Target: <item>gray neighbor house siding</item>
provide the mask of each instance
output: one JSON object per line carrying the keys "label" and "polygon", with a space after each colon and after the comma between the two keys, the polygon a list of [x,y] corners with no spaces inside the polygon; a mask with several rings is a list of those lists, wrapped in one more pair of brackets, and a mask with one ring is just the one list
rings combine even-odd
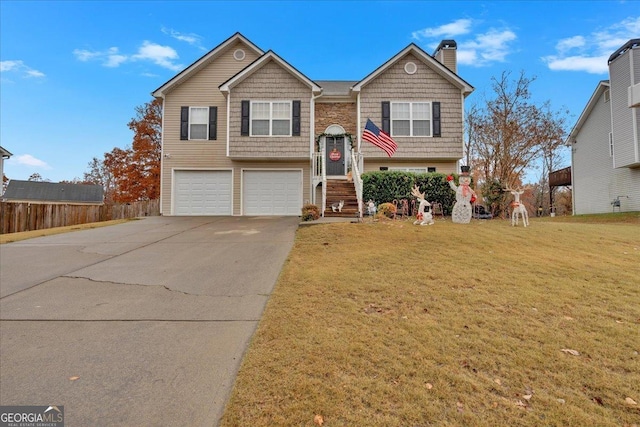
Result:
{"label": "gray neighbor house siding", "polygon": [[[623,211],[640,211],[640,108],[632,108],[628,98],[629,87],[640,82],[640,40],[631,40],[609,58],[610,80],[600,82],[569,136],[567,141],[572,150],[572,170],[573,214],[593,214]],[[619,200],[620,206],[614,206],[614,200]]]}

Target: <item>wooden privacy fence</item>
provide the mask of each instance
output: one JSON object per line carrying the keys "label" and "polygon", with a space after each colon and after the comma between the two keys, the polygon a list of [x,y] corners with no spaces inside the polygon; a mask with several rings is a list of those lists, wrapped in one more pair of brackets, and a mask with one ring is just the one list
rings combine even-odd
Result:
{"label": "wooden privacy fence", "polygon": [[159,200],[133,202],[128,204],[84,205],[64,204],[48,204],[0,202],[0,234],[5,234],[26,231],[30,231],[58,227],[75,225],[112,220],[159,215]]}

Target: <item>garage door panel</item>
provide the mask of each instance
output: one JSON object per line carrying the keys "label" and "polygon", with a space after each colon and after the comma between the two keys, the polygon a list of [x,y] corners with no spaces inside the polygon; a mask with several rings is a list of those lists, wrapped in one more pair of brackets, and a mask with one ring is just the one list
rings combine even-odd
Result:
{"label": "garage door panel", "polygon": [[302,174],[300,170],[285,171],[279,170],[277,171],[244,171],[243,176],[243,209],[245,215],[300,215],[300,211],[302,204]]}
{"label": "garage door panel", "polygon": [[174,215],[232,215],[232,176],[231,171],[185,171],[175,171],[175,204]]}

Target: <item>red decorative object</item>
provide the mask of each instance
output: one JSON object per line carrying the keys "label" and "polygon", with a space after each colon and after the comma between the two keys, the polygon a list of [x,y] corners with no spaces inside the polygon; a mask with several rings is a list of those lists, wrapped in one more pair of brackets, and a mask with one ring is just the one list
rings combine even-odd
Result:
{"label": "red decorative object", "polygon": [[448,175],[446,178],[447,181],[451,181],[453,180],[453,176],[452,175]]}
{"label": "red decorative object", "polygon": [[473,193],[470,200],[471,203],[473,203],[477,200],[475,195]]}
{"label": "red decorative object", "polygon": [[329,159],[332,161],[338,161],[340,160],[342,156],[340,151],[334,148],[330,153],[329,155]]}

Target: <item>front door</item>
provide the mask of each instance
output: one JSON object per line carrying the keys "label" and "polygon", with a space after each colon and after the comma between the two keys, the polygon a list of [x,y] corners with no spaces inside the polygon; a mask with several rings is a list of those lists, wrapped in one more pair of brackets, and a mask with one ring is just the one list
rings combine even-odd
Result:
{"label": "front door", "polygon": [[336,137],[326,136],[326,174],[330,176],[341,175],[345,175],[345,167],[344,136]]}

